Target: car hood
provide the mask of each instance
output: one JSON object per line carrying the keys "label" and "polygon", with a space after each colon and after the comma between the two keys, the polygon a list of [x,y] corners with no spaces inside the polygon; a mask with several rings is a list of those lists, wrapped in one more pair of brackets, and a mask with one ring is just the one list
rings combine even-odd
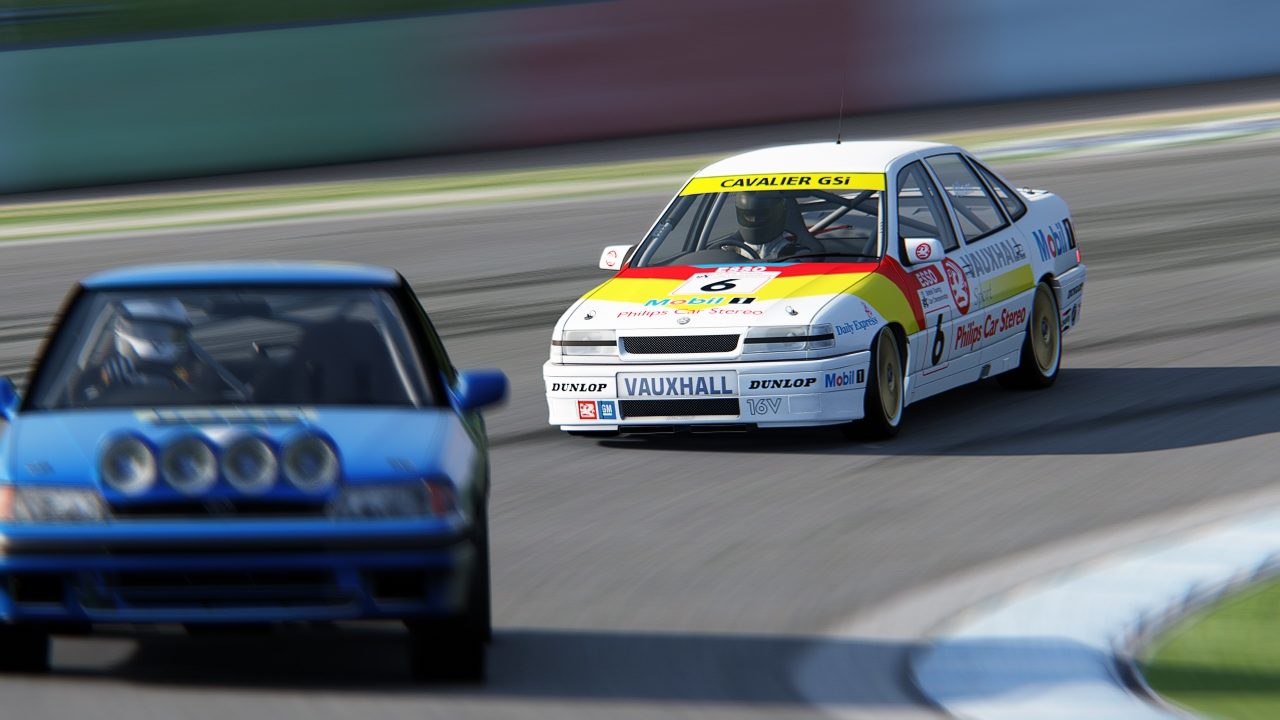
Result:
{"label": "car hood", "polygon": [[586,295],[564,317],[562,327],[581,329],[683,328],[687,329],[771,325],[795,325],[810,322],[823,306],[877,270],[876,263],[792,263],[733,266],[680,266],[625,269]]}
{"label": "car hood", "polygon": [[346,481],[356,483],[403,477],[408,473],[425,475],[444,474],[454,478],[465,477],[476,452],[457,417],[447,410],[382,408],[286,408],[278,409],[194,408],[152,410],[133,409],[45,411],[22,413],[5,433],[0,449],[4,473],[12,481],[48,484],[97,484],[96,458],[106,440],[122,433],[133,433],[159,449],[174,438],[198,433],[217,451],[242,433],[254,433],[277,445],[303,430],[328,435],[337,449]]}

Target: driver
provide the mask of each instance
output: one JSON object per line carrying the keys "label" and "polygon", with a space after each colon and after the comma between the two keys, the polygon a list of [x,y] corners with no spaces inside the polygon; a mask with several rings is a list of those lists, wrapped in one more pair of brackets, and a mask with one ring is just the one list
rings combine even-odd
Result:
{"label": "driver", "polygon": [[177,389],[216,389],[217,377],[207,366],[196,358],[190,337],[191,322],[184,306],[175,297],[160,300],[134,299],[120,302],[111,332],[113,339],[105,357],[86,373],[89,381],[84,390],[84,398],[93,400],[115,386],[148,386]]}
{"label": "driver", "polygon": [[[796,236],[786,229],[787,211],[786,199],[778,192],[767,191],[763,192],[739,192],[734,200],[738,224],[738,235],[745,244],[757,253],[757,259],[768,260],[784,258],[806,248],[804,243],[798,242]],[[751,258],[745,249],[739,248],[737,252]]]}

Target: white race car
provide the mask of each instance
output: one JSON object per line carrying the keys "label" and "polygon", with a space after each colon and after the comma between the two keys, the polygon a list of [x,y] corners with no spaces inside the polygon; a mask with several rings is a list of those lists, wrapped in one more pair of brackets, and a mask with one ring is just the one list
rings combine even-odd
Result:
{"label": "white race car", "polygon": [[1048,387],[1060,371],[1062,335],[1079,321],[1085,276],[1067,205],[1051,192],[1014,188],[958,146],[894,141],[808,144],[763,149],[727,158],[700,171],[686,183],[639,245],[606,247],[599,265],[617,274],[572,304],[555,326],[544,374],[550,423],[577,435],[849,424],[862,437],[886,437],[897,433],[907,404],[990,375],[1019,387]]}

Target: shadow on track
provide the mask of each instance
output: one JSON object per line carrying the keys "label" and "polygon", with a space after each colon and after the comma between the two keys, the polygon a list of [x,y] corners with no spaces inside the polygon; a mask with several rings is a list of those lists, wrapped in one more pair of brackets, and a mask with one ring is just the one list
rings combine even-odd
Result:
{"label": "shadow on track", "polygon": [[[806,699],[795,688],[793,672],[802,655],[819,648],[822,662],[832,665],[839,682],[829,689],[818,689],[816,699],[859,705],[914,704],[919,700],[904,689],[908,646],[869,640],[792,637],[559,630],[499,630],[490,651],[487,683],[473,686],[417,685],[409,678],[404,634],[391,629],[344,628],[340,632],[281,630],[269,636],[189,637],[180,632],[57,639],[53,673],[45,682],[93,680],[163,686],[263,690],[307,690],[334,693],[376,693],[400,696],[423,695],[584,699],[597,700],[808,705],[816,694],[810,688]],[[872,672],[897,681],[890,686],[846,681],[860,669],[862,676]],[[101,646],[115,646],[116,652],[104,652]]]}
{"label": "shadow on track", "polygon": [[903,431],[890,442],[866,443],[845,440],[838,431],[828,428],[765,430],[742,434],[625,436],[597,442],[603,447],[654,450],[872,455],[936,455],[989,456],[1133,453],[1197,446],[1280,432],[1280,367],[1063,369],[1056,386],[1044,391],[1005,392],[992,380],[968,386],[911,405],[906,411]]}

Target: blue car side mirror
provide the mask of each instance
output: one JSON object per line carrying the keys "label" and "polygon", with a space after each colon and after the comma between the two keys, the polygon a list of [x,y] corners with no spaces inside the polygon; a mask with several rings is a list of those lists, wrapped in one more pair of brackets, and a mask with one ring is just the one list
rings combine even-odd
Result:
{"label": "blue car side mirror", "polygon": [[17,412],[18,407],[20,403],[20,398],[13,383],[9,377],[0,377],[0,416],[8,421],[12,421]]}
{"label": "blue car side mirror", "polygon": [[454,387],[454,396],[458,409],[463,411],[474,410],[495,404],[505,399],[508,388],[508,379],[500,370],[487,369],[459,371]]}

